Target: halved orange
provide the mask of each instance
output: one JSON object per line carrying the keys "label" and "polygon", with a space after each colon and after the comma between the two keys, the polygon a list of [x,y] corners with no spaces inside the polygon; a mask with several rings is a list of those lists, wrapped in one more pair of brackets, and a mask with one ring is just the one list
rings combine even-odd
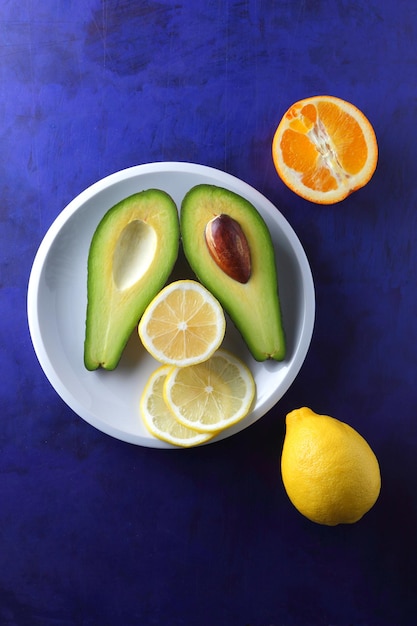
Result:
{"label": "halved orange", "polygon": [[272,151],[273,161],[278,174],[284,183],[298,195],[310,201],[320,204],[330,204],[339,202],[369,182],[376,168],[378,157],[378,148],[375,132],[370,122],[358,108],[349,102],[333,96],[315,96],[298,101],[287,110],[277,128],[273,138]]}

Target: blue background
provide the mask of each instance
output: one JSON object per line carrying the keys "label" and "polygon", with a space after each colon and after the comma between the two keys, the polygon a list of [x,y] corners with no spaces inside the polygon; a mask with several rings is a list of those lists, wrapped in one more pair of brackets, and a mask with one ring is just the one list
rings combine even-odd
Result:
{"label": "blue background", "polygon": [[[417,496],[417,411],[416,236],[417,4],[412,0],[228,0],[133,1],[121,0],[2,0],[0,11],[0,260],[1,264],[0,339],[0,626],[135,626],[406,626],[416,620]],[[277,406],[252,427],[232,438],[200,449],[169,451],[141,448],[112,439],[86,424],[61,401],[44,376],[32,348],[26,318],[26,288],[33,259],[46,230],[70,200],[100,178],[131,165],[164,160],[189,161],[220,168],[254,186],[279,208],[298,234],[310,261],[317,291],[317,318],[311,348],[298,379]],[[356,525],[329,528],[310,523],[291,506],[283,489],[279,468],[286,412],[303,404],[346,421],[367,438],[380,460],[383,489],[375,507]],[[372,182],[339,205],[318,207],[296,196],[278,180],[271,158],[271,140],[283,113],[295,100],[324,92],[353,102],[372,120],[381,154]]]}

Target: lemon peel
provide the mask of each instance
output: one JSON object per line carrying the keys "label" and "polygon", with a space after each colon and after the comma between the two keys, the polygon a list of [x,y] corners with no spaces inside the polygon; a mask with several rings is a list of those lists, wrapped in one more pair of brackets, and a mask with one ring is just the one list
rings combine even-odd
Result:
{"label": "lemon peel", "polygon": [[357,431],[347,424],[330,416],[317,414],[306,406],[292,411],[286,417],[286,432],[281,459],[281,471],[284,487],[290,500],[298,511],[313,522],[330,526],[355,523],[360,519],[372,508],[379,496],[381,485],[381,478],[378,460],[368,443]]}

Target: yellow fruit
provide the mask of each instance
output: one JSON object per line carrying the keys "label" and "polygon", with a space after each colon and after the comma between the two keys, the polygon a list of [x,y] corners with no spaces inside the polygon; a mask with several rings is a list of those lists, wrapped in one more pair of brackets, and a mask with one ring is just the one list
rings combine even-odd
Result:
{"label": "yellow fruit", "polygon": [[224,337],[225,331],[225,317],[222,307],[210,292],[198,282],[191,280],[179,280],[168,285],[155,297],[146,309],[139,323],[138,332],[144,346],[153,357],[161,363],[175,365],[179,367],[189,366],[204,361],[210,357],[220,345]]}
{"label": "yellow fruit", "polygon": [[343,523],[353,523],[359,520],[375,503],[379,495],[381,484],[380,470],[377,458],[365,439],[355,430],[347,424],[329,416],[316,414],[310,409],[305,407],[290,412],[286,418],[286,431],[281,460],[281,469],[284,486],[291,501],[297,510],[313,522],[332,526]]}
{"label": "yellow fruit", "polygon": [[195,431],[181,424],[175,419],[165,403],[163,396],[163,386],[167,375],[171,370],[172,366],[164,365],[152,373],[146,385],[140,401],[140,406],[142,418],[146,427],[152,435],[162,440],[171,444],[183,447],[189,447],[204,443],[214,436],[211,434],[206,434]]}
{"label": "yellow fruit", "polygon": [[278,174],[285,184],[297,194],[306,199],[319,204],[329,204],[341,201],[354,191],[364,186],[371,178],[377,165],[378,153],[377,141],[372,125],[362,112],[349,102],[332,96],[317,96],[301,100],[292,105],[284,115],[278,126],[273,139],[272,152],[274,164]]}
{"label": "yellow fruit", "polygon": [[174,368],[167,376],[164,388],[164,399],[178,421],[190,428],[203,432],[214,433],[232,425],[244,418],[249,412],[255,392],[255,384],[252,374],[245,364],[227,351],[220,349],[208,360],[199,364],[184,368]]}

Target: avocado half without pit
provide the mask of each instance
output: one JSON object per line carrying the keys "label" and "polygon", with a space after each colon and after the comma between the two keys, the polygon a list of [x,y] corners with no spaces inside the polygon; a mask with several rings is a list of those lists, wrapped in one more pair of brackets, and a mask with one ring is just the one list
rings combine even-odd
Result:
{"label": "avocado half without pit", "polygon": [[167,193],[157,189],[150,189],[130,196],[117,204],[106,213],[98,225],[91,242],[88,259],[86,327],[84,347],[84,364],[89,371],[100,367],[112,371],[117,365],[129,338],[148,304],[164,285],[172,270],[178,255],[180,233],[178,211],[175,203]]}
{"label": "avocado half without pit", "polygon": [[252,204],[238,194],[217,186],[202,184],[194,187],[184,197],[181,208],[180,225],[183,248],[186,258],[197,277],[218,299],[241,334],[254,358],[259,361],[270,359],[281,361],[285,356],[285,341],[278,290],[278,283],[274,248],[269,230],[263,218]]}

